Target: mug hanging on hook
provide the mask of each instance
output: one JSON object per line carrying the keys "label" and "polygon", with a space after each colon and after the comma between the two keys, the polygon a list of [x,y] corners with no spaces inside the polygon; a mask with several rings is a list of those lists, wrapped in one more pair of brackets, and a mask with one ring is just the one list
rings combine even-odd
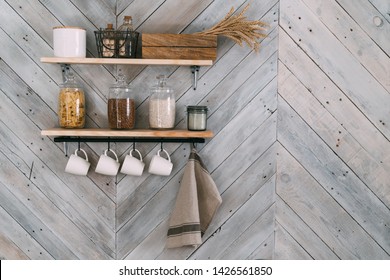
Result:
{"label": "mug hanging on hook", "polygon": [[[81,150],[79,145],[79,148],[75,150],[75,153],[71,155],[65,168],[65,172],[76,175],[86,176],[88,172],[90,166],[90,162],[88,161],[88,157],[86,152],[82,149]],[[79,151],[80,153],[84,154],[84,158],[79,156]]]}
{"label": "mug hanging on hook", "polygon": [[[163,176],[169,176],[171,173],[173,166],[171,159],[167,151],[163,149],[162,145],[162,141],[161,144],[161,148],[162,149],[158,150],[157,154],[153,156],[149,166],[148,173]],[[161,152],[164,153],[167,158],[165,158],[161,156]]]}
{"label": "mug hanging on hook", "polygon": [[[125,158],[121,168],[120,172],[128,175],[139,176],[141,176],[143,172],[145,164],[143,161],[140,151],[135,148],[135,141],[133,144],[133,148]],[[139,159],[134,156],[133,154],[138,154]]]}

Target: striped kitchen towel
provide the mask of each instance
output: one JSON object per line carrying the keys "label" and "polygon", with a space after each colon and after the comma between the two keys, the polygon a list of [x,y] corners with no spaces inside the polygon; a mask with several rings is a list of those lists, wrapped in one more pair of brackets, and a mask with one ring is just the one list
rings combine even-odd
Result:
{"label": "striped kitchen towel", "polygon": [[179,191],[176,200],[169,224],[167,243],[167,248],[172,248],[186,246],[196,246],[202,243],[201,237],[208,227],[218,208],[222,204],[222,199],[215,184],[203,163],[196,150],[192,149],[188,162],[185,168]]}

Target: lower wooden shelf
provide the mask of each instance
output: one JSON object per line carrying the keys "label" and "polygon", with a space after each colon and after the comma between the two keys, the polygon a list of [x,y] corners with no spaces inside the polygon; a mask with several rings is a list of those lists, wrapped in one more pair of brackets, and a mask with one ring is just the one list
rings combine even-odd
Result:
{"label": "lower wooden shelf", "polygon": [[126,139],[133,141],[136,139],[142,139],[156,141],[167,140],[163,142],[168,142],[171,140],[175,140],[171,142],[178,142],[186,140],[189,140],[209,138],[213,137],[213,133],[209,130],[203,131],[175,130],[158,130],[144,129],[120,130],[96,128],[74,129],[52,128],[52,129],[41,130],[41,135],[48,136],[53,136],[57,137],[57,142],[74,142],[79,141],[83,142],[90,141],[97,141],[101,140],[104,141],[109,140],[113,142],[122,140],[126,141]]}

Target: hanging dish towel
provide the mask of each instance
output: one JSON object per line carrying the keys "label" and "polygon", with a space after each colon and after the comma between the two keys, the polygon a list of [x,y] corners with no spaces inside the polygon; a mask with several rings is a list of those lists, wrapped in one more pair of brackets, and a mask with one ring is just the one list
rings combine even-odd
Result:
{"label": "hanging dish towel", "polygon": [[202,243],[201,237],[205,232],[218,208],[223,201],[214,182],[195,149],[194,148],[190,154],[189,160],[185,168],[179,191],[177,196],[175,206],[169,224],[167,243],[167,248],[172,248],[186,246],[196,246]]}

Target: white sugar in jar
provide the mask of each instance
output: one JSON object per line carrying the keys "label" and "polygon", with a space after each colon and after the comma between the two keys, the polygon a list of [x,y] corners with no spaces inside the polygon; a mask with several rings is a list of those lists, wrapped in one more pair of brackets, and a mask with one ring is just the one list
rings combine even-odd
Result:
{"label": "white sugar in jar", "polygon": [[163,74],[157,77],[157,84],[151,88],[151,94],[149,98],[149,127],[152,129],[173,129],[175,125],[175,118],[176,108],[174,92],[172,88],[168,86],[166,82],[166,78]]}

